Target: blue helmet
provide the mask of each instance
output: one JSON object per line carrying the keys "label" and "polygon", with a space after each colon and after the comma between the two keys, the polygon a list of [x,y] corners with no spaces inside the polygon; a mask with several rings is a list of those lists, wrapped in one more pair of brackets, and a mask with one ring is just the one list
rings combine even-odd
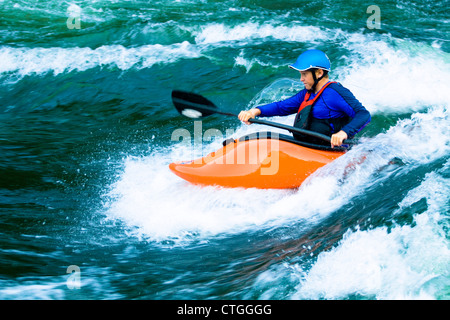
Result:
{"label": "blue helmet", "polygon": [[300,71],[305,71],[314,68],[322,69],[327,71],[331,71],[331,64],[329,59],[325,53],[319,50],[315,49],[311,49],[302,53],[297,59],[295,63],[289,66],[291,68]]}

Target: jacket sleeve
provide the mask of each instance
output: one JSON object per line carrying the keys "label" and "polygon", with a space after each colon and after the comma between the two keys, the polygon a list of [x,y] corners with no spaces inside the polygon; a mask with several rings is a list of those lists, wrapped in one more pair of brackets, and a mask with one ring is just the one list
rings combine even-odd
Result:
{"label": "jacket sleeve", "polygon": [[271,103],[264,105],[256,107],[261,110],[260,117],[284,116],[292,114],[297,113],[306,93],[305,89],[295,95],[285,100],[280,101]]}
{"label": "jacket sleeve", "polygon": [[369,112],[355,97],[351,92],[351,91],[341,85],[336,83],[330,88],[334,89],[337,94],[333,104],[339,109],[351,118],[350,122],[343,126],[341,130],[347,133],[348,137],[352,137],[364,128],[371,120],[371,116]]}

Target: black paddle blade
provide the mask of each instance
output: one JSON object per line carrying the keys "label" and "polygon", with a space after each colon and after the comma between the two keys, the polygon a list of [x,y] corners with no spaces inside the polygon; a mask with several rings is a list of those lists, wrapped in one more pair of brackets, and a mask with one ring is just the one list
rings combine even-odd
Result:
{"label": "black paddle blade", "polygon": [[187,117],[192,118],[198,118],[208,116],[212,114],[217,113],[216,106],[210,101],[204,97],[200,95],[194,93],[176,90],[172,90],[172,101],[175,107],[179,113]]}

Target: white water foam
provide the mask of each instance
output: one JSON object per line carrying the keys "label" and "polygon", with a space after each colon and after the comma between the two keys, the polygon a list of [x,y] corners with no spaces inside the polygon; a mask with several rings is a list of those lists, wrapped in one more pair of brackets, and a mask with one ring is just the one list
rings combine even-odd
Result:
{"label": "white water foam", "polygon": [[[241,232],[254,225],[260,225],[267,218],[264,213],[259,212],[258,207],[269,205],[281,197],[284,192],[275,192],[269,193],[259,190],[220,189],[213,187],[197,187],[181,180],[169,171],[167,161],[156,155],[144,158],[130,158],[125,161],[125,169],[119,180],[114,185],[107,197],[111,199],[108,206],[107,215],[111,218],[122,220],[130,227],[132,235],[159,242],[171,241],[180,244],[194,240],[207,240],[210,236],[219,237],[225,233]],[[260,203],[256,207],[248,204],[250,198],[256,198]]]}
{"label": "white water foam", "polygon": [[390,36],[380,39],[370,36],[355,34],[347,34],[342,40],[342,45],[351,52],[346,65],[336,69],[332,74],[355,94],[359,99],[365,103],[371,112],[385,112],[398,113],[422,110],[427,107],[436,105],[447,106],[450,100],[450,94],[447,83],[450,76],[450,55],[432,46],[394,38]]}
{"label": "white water foam", "polygon": [[40,75],[51,72],[56,75],[64,72],[81,71],[97,67],[115,67],[123,70],[127,70],[133,67],[140,68],[147,68],[158,63],[171,63],[183,58],[197,58],[201,55],[199,51],[196,47],[185,41],[186,42],[169,45],[149,45],[133,48],[127,48],[120,45],[116,45],[102,46],[96,49],[86,48],[15,48],[6,46],[0,47],[0,74],[13,74],[20,78],[27,75],[34,74]]}
{"label": "white water foam", "polygon": [[[303,270],[300,265],[286,263],[278,264],[258,276],[254,284],[255,291],[259,293],[261,299],[270,299],[282,297],[292,299],[346,299],[350,297],[382,300],[425,299],[448,299],[448,279],[449,275],[450,251],[442,227],[426,213],[415,216],[416,226],[398,226],[388,230],[385,226],[366,231],[347,231],[336,247],[328,251],[320,253],[313,265],[307,270]],[[284,283],[287,279],[294,288],[288,292],[280,288],[280,283]]]}
{"label": "white water foam", "polygon": [[10,299],[11,300],[59,300],[64,299],[64,288],[62,284],[57,282],[53,283],[52,282],[43,284],[41,280],[38,285],[37,283],[31,280],[27,282],[21,283],[10,281],[0,280],[0,297],[4,300]]}
{"label": "white water foam", "polygon": [[222,23],[213,23],[202,26],[200,31],[194,31],[196,44],[211,44],[228,43],[237,41],[250,43],[260,42],[271,38],[277,40],[292,42],[307,42],[324,41],[329,37],[328,33],[317,27],[298,25],[274,25],[270,22],[262,23],[249,22],[230,27]]}
{"label": "white water foam", "polygon": [[269,63],[265,63],[261,61],[257,58],[251,58],[249,59],[245,58],[244,52],[242,49],[241,52],[236,58],[235,56],[235,62],[234,66],[242,66],[246,68],[246,72],[248,73],[255,64],[257,64],[266,67],[275,67]]}
{"label": "white water foam", "polygon": [[[268,24],[250,23],[230,27],[223,24],[209,24],[200,28],[178,25],[177,27],[184,32],[191,32],[195,39],[194,45],[187,41],[167,45],[153,44],[130,48],[119,45],[105,45],[95,49],[85,47],[63,48],[58,47],[48,48],[37,47],[33,48],[19,48],[7,46],[0,47],[0,74],[13,74],[19,78],[28,75],[35,74],[39,75],[51,72],[56,75],[65,72],[70,72],[74,70],[81,71],[97,67],[116,67],[122,70],[127,70],[131,68],[147,68],[157,63],[172,63],[183,58],[197,58],[206,54],[212,48],[223,46],[229,46],[231,42],[248,42],[263,41],[269,38],[284,41],[301,42],[305,41],[326,40],[327,34],[316,27],[304,26],[275,26]],[[147,33],[155,28],[160,28],[161,24],[150,23],[140,32]],[[73,11],[80,7],[75,5],[68,8]],[[169,21],[168,26],[173,28],[173,21]]]}
{"label": "white water foam", "polygon": [[450,180],[437,173],[433,172],[427,175],[420,186],[410,191],[399,205],[398,213],[421,199],[426,199],[427,210],[414,216],[415,226],[397,226],[389,230],[384,227],[366,231],[347,232],[336,248],[320,254],[311,269],[306,272],[296,272],[300,282],[292,299],[337,299],[344,298],[350,295],[361,295],[378,299],[448,299],[448,293],[445,289],[448,284],[450,257],[450,250],[445,228],[448,228],[448,211],[447,207],[449,202]]}

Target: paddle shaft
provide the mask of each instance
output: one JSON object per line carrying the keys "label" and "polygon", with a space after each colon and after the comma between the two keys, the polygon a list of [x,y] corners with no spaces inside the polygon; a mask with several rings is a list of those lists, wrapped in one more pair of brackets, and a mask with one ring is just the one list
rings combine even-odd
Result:
{"label": "paddle shaft", "polygon": [[[186,96],[182,98],[174,96],[172,96],[172,100],[180,113],[182,112],[179,107],[181,104],[184,109],[186,106],[186,109],[190,107],[195,110],[206,112],[210,114],[214,114],[214,113],[232,117],[238,117],[238,115],[231,113],[221,111],[217,110],[215,105],[208,100],[196,94],[178,91],[174,93],[181,93]],[[271,126],[289,131],[292,133],[302,134],[317,138],[327,142],[331,142],[331,137],[312,131],[302,129],[282,124],[269,121],[252,118],[247,121],[253,123]],[[200,98],[205,100],[208,104],[204,103],[200,103],[192,101],[187,100],[187,98]],[[349,140],[344,140],[342,144],[355,144],[356,142]]]}

